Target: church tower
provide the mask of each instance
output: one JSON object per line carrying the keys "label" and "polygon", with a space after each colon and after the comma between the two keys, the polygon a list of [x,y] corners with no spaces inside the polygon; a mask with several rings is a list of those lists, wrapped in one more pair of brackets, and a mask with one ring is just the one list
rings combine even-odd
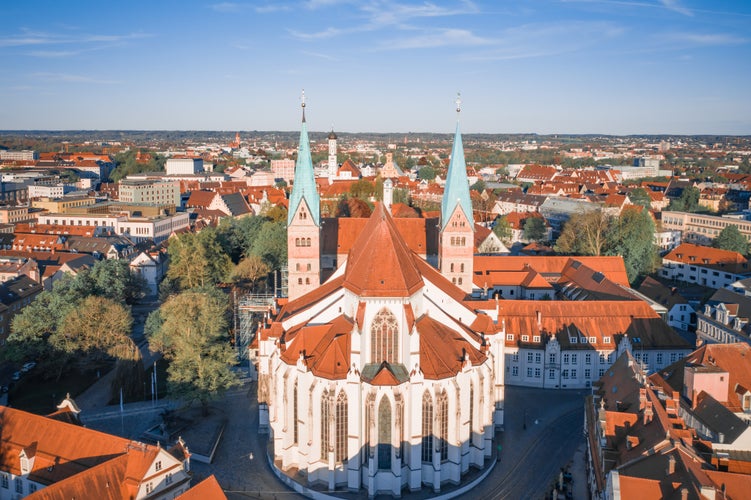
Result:
{"label": "church tower", "polygon": [[441,273],[465,292],[470,293],[472,289],[474,245],[474,221],[464,154],[458,119],[460,111],[461,100],[458,94],[456,103],[457,121],[455,135],[441,207],[441,214],[439,244],[439,268]]}
{"label": "church tower", "polygon": [[332,130],[328,136],[328,174],[329,184],[332,184],[337,175],[338,170],[337,155],[337,136],[334,132],[332,126]]}
{"label": "church tower", "polygon": [[302,91],[302,122],[298,153],[292,190],[289,201],[288,220],[288,295],[291,300],[317,288],[320,284],[320,199],[316,187],[305,116],[305,95]]}

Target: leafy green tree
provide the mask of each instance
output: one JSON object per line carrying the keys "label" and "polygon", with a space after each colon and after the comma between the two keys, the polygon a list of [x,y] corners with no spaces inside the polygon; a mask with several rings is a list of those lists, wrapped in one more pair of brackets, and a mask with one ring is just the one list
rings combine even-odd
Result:
{"label": "leafy green tree", "polygon": [[216,231],[211,228],[206,228],[198,233],[186,233],[181,235],[169,242],[168,251],[170,262],[167,277],[177,282],[182,290],[215,285],[224,281],[228,278],[232,264],[230,257],[226,253],[219,242]]}
{"label": "leafy green tree", "polygon": [[215,290],[191,290],[172,297],[147,318],[146,330],[150,343],[150,350],[162,352],[169,363],[167,384],[170,392],[173,396],[191,402],[196,400],[200,402],[204,415],[208,414],[209,402],[238,383],[235,375],[229,367],[235,363],[235,353],[229,342],[228,333],[228,302],[226,296]]}
{"label": "leafy green tree", "polygon": [[109,298],[118,303],[133,304],[145,296],[146,286],[145,280],[140,276],[132,272],[127,261],[118,259],[107,259],[96,263],[90,270],[79,273],[75,278],[91,284],[91,294]]}
{"label": "leafy green tree", "polygon": [[647,210],[640,210],[628,209],[623,211],[618,219],[611,224],[606,235],[607,241],[606,255],[619,255],[623,257],[629,281],[633,284],[656,269],[659,264],[659,256],[658,249],[654,241],[655,226],[654,221]]}
{"label": "leafy green tree", "polygon": [[744,256],[748,254],[749,247],[749,243],[745,236],[739,231],[737,225],[727,225],[713,241],[713,246],[717,248],[738,252]]}
{"label": "leafy green tree", "polygon": [[268,275],[271,270],[267,263],[260,257],[255,255],[254,255],[248,257],[241,260],[234,269],[232,273],[232,278],[235,283],[242,284],[246,284],[252,289],[257,282]]}
{"label": "leafy green tree", "polygon": [[547,235],[547,229],[543,218],[536,217],[530,217],[525,220],[523,231],[523,236],[529,241],[541,241],[545,239]]}
{"label": "leafy green tree", "polygon": [[418,173],[418,178],[422,180],[433,181],[436,177],[436,172],[434,168],[430,166],[426,165],[421,167]]}
{"label": "leafy green tree", "polygon": [[[233,263],[239,262],[243,256],[248,255],[253,244],[261,229],[268,219],[260,216],[251,216],[240,218],[224,218],[216,229],[217,240],[226,254],[229,255]],[[286,215],[284,219],[286,223]]]}
{"label": "leafy green tree", "polygon": [[48,339],[49,344],[58,351],[76,355],[79,366],[83,369],[104,365],[108,358],[135,360],[140,359],[140,352],[130,336],[133,321],[130,311],[120,303],[108,298],[91,295],[82,300],[77,307],[67,314],[56,334]]}
{"label": "leafy green tree", "polygon": [[651,199],[646,189],[640,187],[631,191],[628,196],[631,201],[634,205],[639,205],[646,208],[650,208],[651,204]]}
{"label": "leafy green tree", "polygon": [[512,237],[512,228],[510,224],[505,216],[502,216],[497,219],[493,228],[493,231],[496,235],[505,245],[509,243]]}
{"label": "leafy green tree", "polygon": [[375,184],[372,182],[365,179],[361,179],[351,184],[349,193],[352,197],[359,198],[365,200],[367,200],[375,194]]}
{"label": "leafy green tree", "polygon": [[470,190],[473,190],[479,192],[483,192],[486,188],[486,183],[482,179],[478,179],[475,183],[470,186]]}
{"label": "leafy green tree", "polygon": [[555,245],[556,252],[564,254],[575,255],[598,256],[602,254],[607,243],[607,235],[612,219],[601,210],[596,210],[574,214],[564,225]]}
{"label": "leafy green tree", "polygon": [[255,255],[260,257],[270,266],[272,270],[277,270],[287,263],[287,227],[286,220],[274,222],[270,221],[265,222],[254,241],[250,250],[249,255]]}
{"label": "leafy green tree", "polygon": [[669,210],[689,212],[695,212],[700,208],[698,203],[700,195],[700,190],[692,185],[684,189],[679,197],[671,201],[669,208]]}

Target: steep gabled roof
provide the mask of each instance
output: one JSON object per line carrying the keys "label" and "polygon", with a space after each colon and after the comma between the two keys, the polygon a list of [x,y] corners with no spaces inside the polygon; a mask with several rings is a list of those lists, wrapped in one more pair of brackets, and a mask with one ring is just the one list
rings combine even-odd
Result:
{"label": "steep gabled roof", "polygon": [[349,254],[344,275],[344,287],[361,296],[410,296],[423,286],[423,280],[414,262],[411,252],[400,235],[388,211],[379,202]]}
{"label": "steep gabled roof", "polygon": [[455,376],[462,368],[463,361],[461,356],[466,355],[473,366],[481,364],[486,360],[486,355],[474,347],[456,331],[427,316],[422,316],[416,324],[420,337],[420,366],[425,378],[433,380],[442,379]]}
{"label": "steep gabled roof", "polygon": [[226,496],[221,488],[214,475],[213,474],[188,490],[184,493],[177,497],[177,500],[226,500]]}

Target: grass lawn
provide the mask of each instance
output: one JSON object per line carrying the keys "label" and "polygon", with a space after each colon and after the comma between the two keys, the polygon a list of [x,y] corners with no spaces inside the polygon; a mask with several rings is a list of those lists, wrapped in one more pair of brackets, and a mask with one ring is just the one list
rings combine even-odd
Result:
{"label": "grass lawn", "polygon": [[[54,412],[57,406],[65,397],[68,392],[74,398],[84,391],[97,380],[97,371],[93,370],[82,373],[74,370],[67,374],[63,375],[59,381],[43,379],[36,368],[24,375],[13,387],[9,393],[9,406],[37,414],[45,415]],[[108,369],[101,369],[102,376]]]}

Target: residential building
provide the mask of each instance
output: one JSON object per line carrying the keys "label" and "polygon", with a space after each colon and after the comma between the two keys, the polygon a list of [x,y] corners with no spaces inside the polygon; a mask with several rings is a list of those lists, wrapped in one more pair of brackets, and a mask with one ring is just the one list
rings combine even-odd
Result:
{"label": "residential building", "polygon": [[187,175],[197,174],[204,171],[203,158],[181,157],[174,157],[172,158],[168,158],[165,163],[165,169],[166,175]]}
{"label": "residential building", "polygon": [[728,468],[713,467],[707,459],[707,443],[711,454],[715,443],[699,442],[700,435],[685,416],[685,401],[680,392],[665,381],[659,373],[647,377],[639,362],[625,351],[594,385],[593,394],[585,399],[585,434],[587,441],[587,476],[590,495],[592,499],[639,498],[645,500],[670,498],[697,499],[717,498],[744,499],[751,484],[751,477],[744,474],[727,474]]}
{"label": "residential building", "polygon": [[137,442],[85,428],[68,422],[77,420],[80,411],[72,400],[66,398],[55,413],[46,417],[7,407],[0,407],[0,419],[3,424],[0,442],[4,451],[0,457],[0,499],[15,499],[25,497],[32,499],[78,498],[104,498],[116,500],[136,499],[163,500],[174,498],[189,489],[190,455],[186,446],[180,441],[169,449]]}
{"label": "residential building", "polygon": [[697,313],[697,345],[708,343],[731,343],[742,342],[751,343],[751,325],[748,324],[751,317],[751,297],[725,289],[718,289],[707,302],[702,310]]}
{"label": "residential building", "polygon": [[624,351],[628,350],[649,371],[659,370],[690,353],[693,347],[677,335],[646,302],[636,300],[630,301],[554,301],[505,300],[497,302],[497,315],[500,326],[499,332],[505,340],[506,384],[552,389],[580,389],[590,387]]}
{"label": "residential building", "polygon": [[668,287],[648,275],[644,280],[638,289],[640,293],[657,302],[665,307],[667,311],[663,319],[672,327],[678,330],[685,331],[694,330],[696,327],[696,312],[693,305],[682,295],[677,287]]}
{"label": "residential building", "polygon": [[288,183],[293,181],[295,173],[295,160],[291,159],[278,159],[274,160],[271,160],[271,170],[275,179],[281,179]]}
{"label": "residential building", "polygon": [[659,272],[660,276],[665,279],[697,284],[716,289],[729,287],[735,282],[751,276],[751,267],[746,258],[736,252],[687,243],[683,243],[664,256],[662,260],[662,267]]}
{"label": "residential building", "polygon": [[32,218],[29,214],[29,207],[25,206],[2,206],[0,209],[0,224],[14,224],[18,222],[26,221]]}
{"label": "residential building", "polygon": [[704,245],[709,245],[720,233],[724,228],[730,225],[736,226],[741,234],[751,241],[751,222],[741,218],[671,211],[662,211],[662,227],[666,230],[678,230],[682,232],[682,241],[695,244]]}
{"label": "residential building", "polygon": [[56,225],[95,226],[109,229],[118,235],[125,235],[136,243],[149,240],[159,243],[165,240],[173,233],[189,226],[189,213],[182,212],[169,215],[149,216],[105,214],[86,214],[76,215],[60,213],[43,214],[38,217],[39,224]]}
{"label": "residential building", "polygon": [[35,161],[40,157],[36,151],[28,150],[15,151],[11,150],[0,150],[0,161]]}
{"label": "residential building", "polygon": [[180,183],[175,181],[167,182],[161,181],[122,179],[119,184],[119,201],[126,203],[147,203],[151,204],[180,206]]}
{"label": "residential building", "polygon": [[19,276],[0,284],[0,345],[4,345],[8,335],[10,334],[10,326],[15,315],[19,313],[25,307],[32,302],[37,295],[43,291],[43,286],[36,281],[29,277],[24,275]]}

